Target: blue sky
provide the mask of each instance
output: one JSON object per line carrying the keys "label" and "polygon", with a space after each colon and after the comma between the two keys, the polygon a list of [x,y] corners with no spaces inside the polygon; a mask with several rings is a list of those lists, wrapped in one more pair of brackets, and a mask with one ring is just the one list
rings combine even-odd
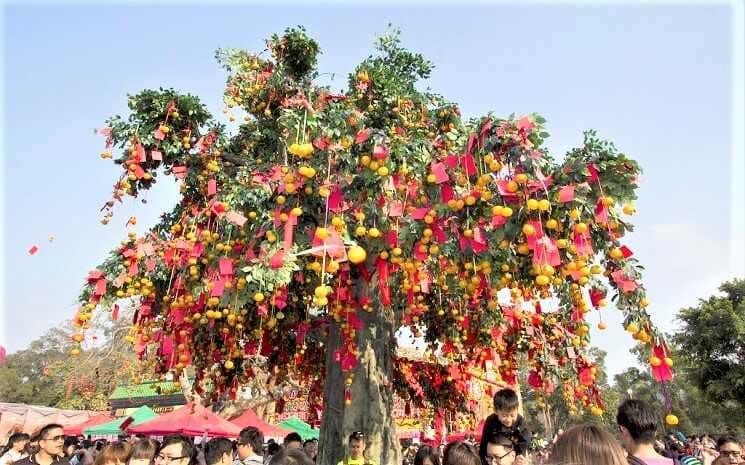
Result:
{"label": "blue sky", "polygon": [[[73,314],[76,296],[86,275],[124,235],[124,222],[135,213],[140,233],[176,201],[176,189],[169,179],[147,194],[147,206],[130,200],[116,210],[113,223],[102,227],[98,209],[106,201],[119,168],[98,158],[104,141],[92,132],[110,115],[126,111],[126,95],[146,88],[171,87],[200,96],[214,114],[220,114],[224,75],[213,59],[215,48],[228,46],[262,50],[266,36],[302,23],[321,45],[320,72],[336,73],[332,85],[343,87],[348,72],[372,51],[373,39],[391,23],[401,28],[404,45],[426,55],[437,65],[427,85],[459,105],[466,116],[537,112],[548,119],[549,146],[556,155],[581,143],[583,129],[593,128],[641,163],[644,170],[634,232],[627,244],[647,266],[646,281],[656,323],[670,331],[676,310],[712,293],[722,280],[744,275],[739,260],[732,260],[732,212],[743,205],[731,202],[732,32],[731,7],[723,3],[698,5],[436,5],[383,6],[308,5],[246,6],[230,5],[6,6],[4,32],[4,263],[4,295],[0,325],[0,344],[14,352]],[[632,341],[620,328],[620,315],[611,308],[604,313],[610,328],[593,340],[609,352],[608,369],[615,374],[634,361],[628,353]],[[26,251],[36,243],[41,249],[33,258]]]}

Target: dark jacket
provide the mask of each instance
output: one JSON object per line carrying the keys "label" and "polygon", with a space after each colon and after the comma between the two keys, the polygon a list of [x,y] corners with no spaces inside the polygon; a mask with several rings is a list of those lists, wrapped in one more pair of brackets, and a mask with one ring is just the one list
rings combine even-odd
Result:
{"label": "dark jacket", "polygon": [[[29,456],[14,463],[13,465],[39,465],[36,459],[36,453]],[[63,457],[57,457],[52,463],[52,465],[69,465],[68,459]]]}
{"label": "dark jacket", "polygon": [[515,453],[519,455],[527,453],[529,445],[532,439],[532,434],[525,422],[522,415],[518,415],[514,425],[510,427],[505,427],[499,420],[497,414],[491,414],[486,420],[483,427],[480,444],[479,453],[483,465],[488,465],[486,461],[486,453],[488,440],[494,433],[499,433],[509,438],[514,445]]}

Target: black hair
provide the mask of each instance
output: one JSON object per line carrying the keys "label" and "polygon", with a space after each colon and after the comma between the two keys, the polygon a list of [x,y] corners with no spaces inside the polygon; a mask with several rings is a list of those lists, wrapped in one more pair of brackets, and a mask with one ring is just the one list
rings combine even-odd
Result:
{"label": "black hair", "polygon": [[474,446],[462,441],[452,442],[446,445],[443,452],[443,465],[480,465],[481,461],[478,452]]}
{"label": "black hair", "polygon": [[348,442],[350,443],[353,441],[360,441],[365,442],[365,436],[363,432],[359,431],[355,431],[350,434],[348,438]]}
{"label": "black hair", "polygon": [[414,465],[423,465],[425,459],[429,458],[433,465],[440,465],[439,449],[428,445],[422,445],[418,450],[414,458]]}
{"label": "black hair", "polygon": [[165,437],[159,449],[159,452],[163,450],[166,446],[173,444],[181,444],[181,455],[189,459],[189,463],[192,463],[194,461],[196,454],[196,449],[194,445],[190,439],[185,436],[178,434],[170,435]]}
{"label": "black hair", "polygon": [[274,455],[281,450],[282,450],[282,448],[278,443],[274,442],[269,442],[267,448],[267,453],[270,455]]}
{"label": "black hair", "polygon": [[506,435],[497,431],[493,431],[487,438],[487,443],[498,445],[511,448],[511,449],[515,449],[515,445],[513,441]]}
{"label": "black hair", "polygon": [[0,453],[0,456],[4,455],[7,452],[12,449],[12,448],[16,443],[24,441],[30,441],[30,437],[27,433],[18,432],[20,433],[15,433],[10,436],[6,445]]}
{"label": "black hair", "polygon": [[63,429],[62,425],[56,423],[52,423],[46,425],[41,428],[35,436],[38,440],[45,439],[49,439],[45,437],[49,431],[53,429]]}
{"label": "black hair", "polygon": [[511,411],[517,409],[519,406],[519,400],[516,392],[511,389],[506,388],[500,390],[496,392],[493,398],[493,403],[495,411]]}
{"label": "black hair", "polygon": [[634,442],[638,444],[650,444],[654,442],[658,419],[656,414],[650,406],[641,400],[635,399],[628,399],[619,406],[616,418],[618,425],[627,429]]}
{"label": "black hair", "polygon": [[153,461],[160,447],[158,440],[147,438],[139,438],[134,444],[132,451],[131,459],[136,459]]}
{"label": "black hair", "polygon": [[260,454],[263,446],[264,439],[263,435],[260,430],[254,427],[246,427],[240,431],[238,438],[238,444],[249,445],[252,449],[255,454]]}
{"label": "black hair", "polygon": [[740,441],[734,436],[730,435],[726,435],[721,437],[717,440],[716,447],[717,451],[719,451],[724,444],[729,443],[740,444]]}
{"label": "black hair", "polygon": [[214,465],[218,463],[226,453],[232,456],[233,444],[229,439],[218,437],[209,440],[204,447],[204,454],[206,465]]}
{"label": "black hair", "polygon": [[286,445],[291,442],[298,442],[302,443],[302,439],[298,432],[292,432],[285,436],[283,444]]}

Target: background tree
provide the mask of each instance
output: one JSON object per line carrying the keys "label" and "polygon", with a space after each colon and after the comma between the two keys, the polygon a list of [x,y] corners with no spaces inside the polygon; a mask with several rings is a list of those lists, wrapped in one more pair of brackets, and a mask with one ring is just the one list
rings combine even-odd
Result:
{"label": "background tree", "polygon": [[601,416],[594,415],[589,411],[576,409],[566,398],[574,394],[569,390],[564,389],[551,392],[529,391],[524,397],[528,420],[534,431],[549,438],[553,437],[559,430],[566,430],[570,425],[578,423],[599,422],[609,426],[615,424],[615,416],[621,397],[617,389],[612,389],[608,381],[605,364],[607,353],[599,348],[591,347],[588,354],[597,370],[596,383],[599,389],[604,408]]}
{"label": "background tree", "polygon": [[77,353],[79,336],[69,321],[65,324],[51,329],[24,349],[9,355],[0,370],[0,397],[3,401],[81,410],[108,410],[108,398],[116,385],[137,381],[149,371],[145,365],[135,363],[136,359],[123,338],[130,326],[124,319],[113,323],[102,317],[90,323],[89,332],[90,345],[75,363],[70,363],[70,352]]}
{"label": "background tree", "polygon": [[[542,145],[547,135],[540,115],[500,118],[491,115],[463,122],[459,108],[438,95],[418,90],[419,81],[428,77],[433,66],[420,55],[402,48],[395,32],[377,41],[377,54],[366,58],[349,76],[347,90],[339,94],[313,83],[318,45],[299,28],[268,40],[268,55],[225,48],[216,55],[228,72],[224,110],[235,131],[215,121],[196,97],[169,90],[145,90],[129,98],[130,116],[111,118],[100,132],[107,140],[103,158],[111,158],[123,168],[102,222],[108,222],[115,202],[150,188],[160,175],[171,175],[180,182],[181,200],[156,226],[139,238],[134,230],[87,279],[76,321],[83,331],[96,308],[105,313],[120,299],[130,299],[135,310],[130,341],[139,357],[158,360],[158,373],[195,369],[194,391],[206,402],[225,404],[259,369],[309,385],[311,406],[323,407],[320,464],[335,464],[342,456],[347,433],[363,429],[370,441],[370,456],[383,464],[400,464],[400,450],[391,413],[393,389],[414,404],[431,406],[440,425],[447,411],[465,411],[470,404],[468,385],[473,376],[493,376],[514,384],[521,359],[528,370],[527,383],[534,390],[562,388],[569,404],[601,416],[603,411],[594,362],[586,353],[589,342],[586,314],[605,305],[606,281],[615,291],[616,306],[625,316],[625,326],[643,346],[655,351],[662,380],[670,378],[664,342],[651,324],[638,264],[620,238],[632,228],[623,215],[633,214],[638,165],[592,132],[558,164]],[[397,333],[404,327],[426,344],[431,358],[412,361],[396,354]]]}
{"label": "background tree", "polygon": [[691,380],[709,400],[726,404],[741,411],[745,408],[745,279],[735,279],[721,285],[719,289],[723,295],[712,296],[706,299],[701,299],[696,307],[682,309],[677,316],[683,325],[681,331],[676,334],[675,341],[679,348]]}

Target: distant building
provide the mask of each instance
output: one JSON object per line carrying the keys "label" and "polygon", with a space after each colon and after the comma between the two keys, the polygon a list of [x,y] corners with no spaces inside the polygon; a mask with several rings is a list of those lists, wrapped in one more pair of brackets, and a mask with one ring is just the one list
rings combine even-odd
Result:
{"label": "distant building", "polygon": [[172,411],[176,408],[185,405],[187,401],[178,382],[164,381],[147,381],[139,384],[123,385],[117,386],[109,398],[109,402],[111,409],[116,417],[122,417],[128,415],[141,406],[146,405],[159,414]]}

